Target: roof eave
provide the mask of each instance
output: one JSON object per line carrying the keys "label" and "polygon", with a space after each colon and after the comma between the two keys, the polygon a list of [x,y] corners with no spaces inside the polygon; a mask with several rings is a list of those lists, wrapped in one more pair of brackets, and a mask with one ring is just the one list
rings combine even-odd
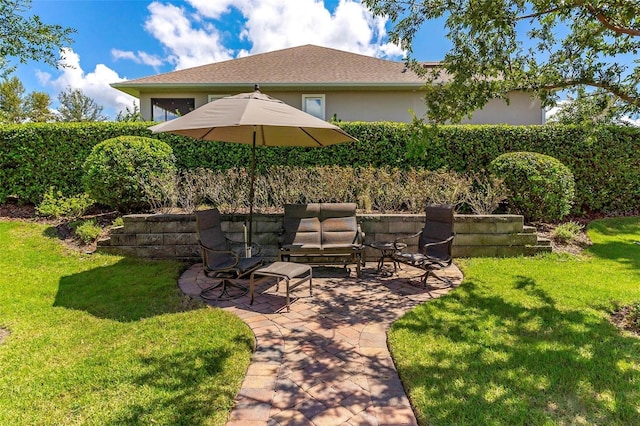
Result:
{"label": "roof eave", "polygon": [[109,85],[111,86],[111,87],[125,93],[135,97],[138,98],[140,97],[140,92],[137,88],[137,86],[132,86],[124,85],[121,83],[113,83]]}
{"label": "roof eave", "polygon": [[[392,89],[419,90],[424,86],[424,82],[321,82],[315,83],[301,82],[267,83],[257,82],[262,90],[268,89],[272,90],[283,89],[290,89],[307,87],[315,89],[322,88],[337,88],[341,89],[346,88],[371,89],[384,90]],[[212,89],[232,89],[252,91],[254,83],[239,82],[229,83],[135,83],[119,82],[117,83],[112,83],[111,87],[136,97],[139,97],[142,91],[150,91],[159,90],[163,91],[172,90],[201,90],[205,88]]]}

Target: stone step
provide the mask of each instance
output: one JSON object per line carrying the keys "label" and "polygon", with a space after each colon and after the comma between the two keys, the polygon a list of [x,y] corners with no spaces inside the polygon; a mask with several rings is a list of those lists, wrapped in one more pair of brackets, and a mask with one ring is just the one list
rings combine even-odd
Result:
{"label": "stone step", "polygon": [[525,255],[533,255],[541,253],[551,253],[552,249],[551,245],[545,246],[547,245],[533,245],[531,246],[527,246],[525,249]]}
{"label": "stone step", "polygon": [[551,240],[547,238],[538,236],[537,243],[536,245],[541,246],[547,247],[551,247]]}
{"label": "stone step", "polygon": [[111,246],[111,238],[109,237],[105,238],[102,238],[97,240],[97,246],[100,247],[106,247]]}
{"label": "stone step", "polygon": [[537,242],[537,235],[529,233],[513,233],[511,234],[457,234],[454,240],[454,246],[519,246],[535,245]]}

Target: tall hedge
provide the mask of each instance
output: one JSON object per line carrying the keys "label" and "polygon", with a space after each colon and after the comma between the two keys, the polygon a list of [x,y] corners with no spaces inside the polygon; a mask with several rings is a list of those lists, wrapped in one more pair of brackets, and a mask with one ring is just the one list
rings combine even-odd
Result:
{"label": "tall hedge", "polygon": [[126,123],[102,122],[100,123],[35,123],[19,125],[0,126],[0,203],[4,203],[8,196],[17,196],[22,202],[38,204],[48,189],[52,187],[67,195],[74,195],[85,191],[81,181],[83,173],[82,165],[94,146],[104,140],[123,135],[140,135],[149,136],[150,132],[142,125],[127,125]]}
{"label": "tall hedge", "polygon": [[[573,126],[548,125],[544,126],[448,126],[417,128],[405,123],[369,123],[352,122],[339,124],[344,130],[359,139],[359,143],[341,144],[323,148],[258,148],[258,169],[276,165],[371,165],[376,166],[389,165],[400,168],[421,167],[434,170],[445,167],[460,172],[485,169],[500,154],[516,151],[531,151],[555,157],[570,168],[576,180],[576,202],[573,213],[637,211],[640,207],[640,129],[629,127],[605,127],[596,129]],[[179,170],[203,167],[219,170],[250,164],[250,148],[244,145],[197,141],[169,134],[152,135],[147,128],[153,123],[56,123],[0,126],[0,204],[13,194],[24,202],[37,203],[48,188],[53,187],[69,194],[81,192],[82,165],[94,145],[104,140],[123,135],[157,137],[172,146]]]}

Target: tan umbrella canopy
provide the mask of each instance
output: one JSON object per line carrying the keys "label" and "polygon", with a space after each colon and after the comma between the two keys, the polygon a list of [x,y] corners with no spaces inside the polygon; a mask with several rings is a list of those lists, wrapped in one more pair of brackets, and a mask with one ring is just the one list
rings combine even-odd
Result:
{"label": "tan umbrella canopy", "polygon": [[249,223],[249,244],[251,243],[255,171],[255,146],[320,147],[357,140],[338,127],[295,108],[260,92],[257,87],[253,93],[244,93],[219,99],[204,105],[179,118],[152,126],[150,130],[154,133],[168,132],[191,137],[195,139],[250,144],[253,148],[251,161],[249,202],[250,206]]}

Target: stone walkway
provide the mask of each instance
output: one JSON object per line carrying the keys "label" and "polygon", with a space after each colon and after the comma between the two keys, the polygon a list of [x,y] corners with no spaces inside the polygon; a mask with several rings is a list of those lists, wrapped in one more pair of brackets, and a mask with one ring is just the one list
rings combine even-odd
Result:
{"label": "stone walkway", "polygon": [[[395,276],[384,276],[372,268],[365,268],[361,280],[341,268],[313,267],[313,296],[309,296],[309,285],[301,285],[292,292],[291,313],[286,312],[283,286],[275,293],[275,280],[267,280],[257,286],[254,305],[249,305],[249,295],[229,301],[208,303],[236,314],[251,327],[256,339],[256,348],[241,389],[236,397],[227,425],[273,425],[417,425],[416,419],[397,373],[386,343],[386,331],[395,320],[417,305],[447,293],[452,288],[434,277],[430,278],[426,289],[421,287],[418,270],[406,266]],[[186,294],[197,298],[201,288],[208,286],[212,281],[203,274],[201,264],[195,264],[179,278],[179,287]],[[436,274],[457,287],[463,277],[458,267],[452,266]]]}

